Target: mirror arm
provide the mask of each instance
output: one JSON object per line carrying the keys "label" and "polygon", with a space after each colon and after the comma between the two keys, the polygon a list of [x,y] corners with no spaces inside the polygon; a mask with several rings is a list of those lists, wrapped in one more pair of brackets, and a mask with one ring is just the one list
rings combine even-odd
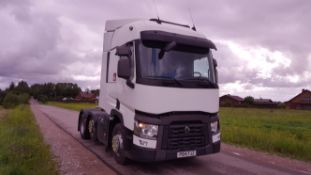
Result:
{"label": "mirror arm", "polygon": [[134,89],[135,86],[133,82],[129,79],[127,79],[126,82],[127,86],[131,87],[130,88]]}

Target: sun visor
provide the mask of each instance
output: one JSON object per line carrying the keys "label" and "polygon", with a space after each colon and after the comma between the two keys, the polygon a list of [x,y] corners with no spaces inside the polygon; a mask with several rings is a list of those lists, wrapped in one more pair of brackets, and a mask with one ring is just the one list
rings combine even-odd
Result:
{"label": "sun visor", "polygon": [[146,41],[153,41],[167,43],[174,41],[178,44],[185,45],[194,46],[202,48],[218,50],[217,49],[215,45],[212,41],[209,40],[204,38],[200,38],[192,36],[183,35],[174,33],[167,32],[154,30],[150,30],[152,31],[142,31],[141,34],[141,39],[143,42]]}

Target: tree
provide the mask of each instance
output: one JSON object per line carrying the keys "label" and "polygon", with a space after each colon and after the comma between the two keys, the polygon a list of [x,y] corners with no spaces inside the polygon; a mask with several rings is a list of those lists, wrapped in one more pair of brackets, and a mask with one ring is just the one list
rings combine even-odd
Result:
{"label": "tree", "polygon": [[43,84],[42,89],[43,93],[41,94],[44,95],[52,99],[53,98],[55,98],[56,94],[55,90],[56,86],[54,83],[48,82],[50,83],[47,83]]}
{"label": "tree", "polygon": [[20,81],[14,89],[15,92],[19,94],[20,93],[29,93],[30,91],[30,89],[27,82],[25,81]]}
{"label": "tree", "polygon": [[91,90],[91,93],[96,94],[94,95],[99,96],[100,90],[98,89],[93,89],[95,90]]}
{"label": "tree", "polygon": [[244,98],[243,103],[246,104],[250,105],[254,104],[254,98],[252,96],[248,96]]}
{"label": "tree", "polygon": [[70,83],[57,83],[55,87],[55,92],[57,97],[73,97],[73,98],[77,96],[81,91],[80,87],[76,84]]}
{"label": "tree", "polygon": [[10,87],[9,85],[8,91],[13,91],[15,89],[15,85],[14,82],[11,82]]}
{"label": "tree", "polygon": [[2,104],[4,96],[5,96],[5,92],[4,91],[0,89],[0,106]]}
{"label": "tree", "polygon": [[30,88],[30,92],[31,96],[35,97],[33,98],[38,98],[42,93],[43,95],[42,85],[38,84],[33,84]]}

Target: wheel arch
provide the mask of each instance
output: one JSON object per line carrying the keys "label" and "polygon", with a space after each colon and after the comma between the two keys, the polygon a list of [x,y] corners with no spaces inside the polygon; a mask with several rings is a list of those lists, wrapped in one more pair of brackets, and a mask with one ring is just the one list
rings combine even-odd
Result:
{"label": "wheel arch", "polygon": [[122,113],[121,113],[115,109],[112,109],[110,113],[110,115],[112,118],[111,122],[109,126],[108,144],[109,148],[111,146],[112,136],[113,128],[114,128],[116,124],[121,123],[124,127],[124,122]]}
{"label": "wheel arch", "polygon": [[112,119],[118,121],[123,124],[124,124],[123,116],[122,113],[121,113],[115,109],[112,109],[110,115],[112,115],[110,116],[114,118]]}

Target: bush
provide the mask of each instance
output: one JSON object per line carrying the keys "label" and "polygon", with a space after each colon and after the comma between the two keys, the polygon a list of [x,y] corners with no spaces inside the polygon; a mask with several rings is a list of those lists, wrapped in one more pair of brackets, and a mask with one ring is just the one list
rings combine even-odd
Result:
{"label": "bush", "polygon": [[20,104],[27,104],[30,98],[29,94],[25,93],[18,95],[12,92],[8,92],[10,93],[7,93],[3,100],[3,106],[6,108],[13,108]]}
{"label": "bush", "polygon": [[18,98],[19,104],[28,104],[28,102],[30,98],[29,94],[25,93],[18,95]]}
{"label": "bush", "polygon": [[3,106],[6,108],[12,108],[18,105],[19,103],[19,99],[18,95],[15,94],[11,92],[7,93],[3,100]]}
{"label": "bush", "polygon": [[39,95],[37,98],[38,101],[42,103],[46,103],[48,101],[48,97],[44,95]]}

